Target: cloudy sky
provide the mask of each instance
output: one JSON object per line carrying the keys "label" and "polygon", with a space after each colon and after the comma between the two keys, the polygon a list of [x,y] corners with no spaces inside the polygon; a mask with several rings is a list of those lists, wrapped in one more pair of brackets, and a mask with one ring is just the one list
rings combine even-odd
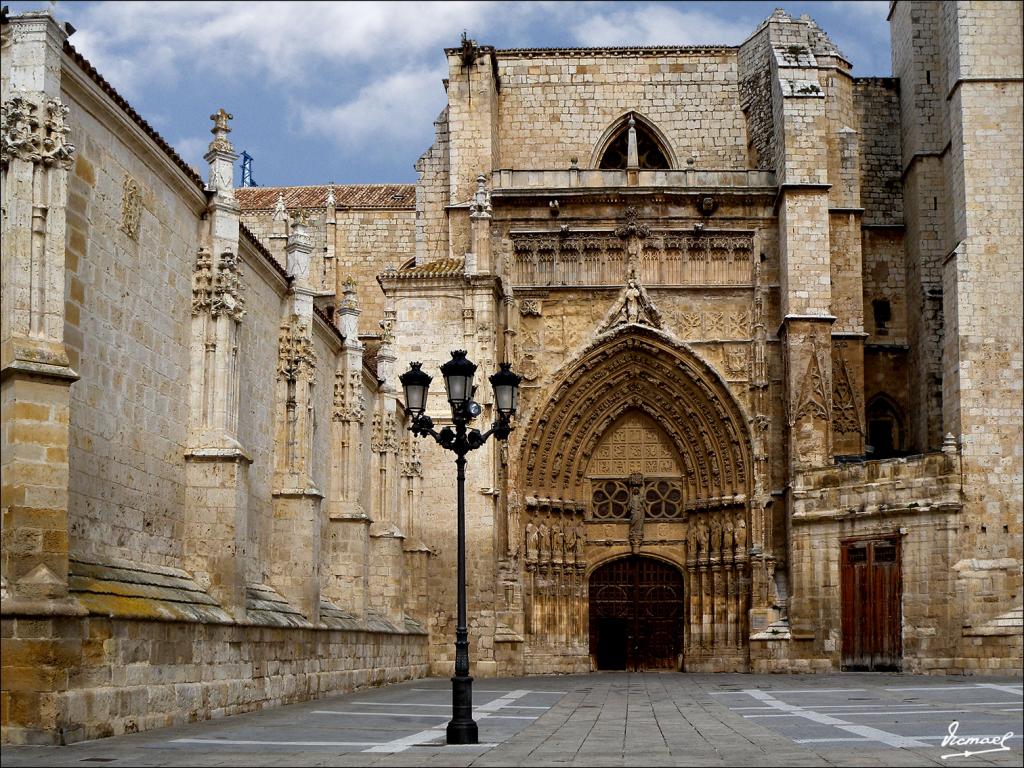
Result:
{"label": "cloudy sky", "polygon": [[[481,2],[57,2],[56,16],[78,28],[70,41],[188,162],[199,167],[209,139],[209,115],[221,105],[234,114],[233,144],[254,156],[253,177],[259,185],[415,181],[414,162],[433,140],[432,121],[444,106],[445,47],[457,46],[463,30],[479,42],[500,48],[650,44],[738,44],[776,7],[813,17],[854,64],[855,75],[889,75],[888,0],[841,2]],[[8,2],[12,13],[46,7],[43,2]]]}

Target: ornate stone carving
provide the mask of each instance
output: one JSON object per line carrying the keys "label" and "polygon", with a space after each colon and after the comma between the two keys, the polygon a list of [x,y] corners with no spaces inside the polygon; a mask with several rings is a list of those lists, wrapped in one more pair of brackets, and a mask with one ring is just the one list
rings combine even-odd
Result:
{"label": "ornate stone carving", "polygon": [[625,222],[614,230],[617,237],[622,238],[632,237],[645,238],[651,234],[651,230],[649,226],[638,223],[638,218],[639,212],[637,208],[630,206],[625,209]]}
{"label": "ornate stone carving", "polygon": [[290,320],[281,325],[279,337],[278,375],[287,380],[294,381],[300,378],[312,379],[316,364],[316,358],[310,338],[308,325],[297,316],[293,316]]}
{"label": "ornate stone carving", "polygon": [[357,285],[355,280],[350,274],[344,282],[343,291],[343,297],[338,306],[338,310],[359,310],[358,304]]}
{"label": "ornate stone carving", "polygon": [[623,289],[617,301],[612,307],[599,328],[599,332],[604,332],[624,324],[636,324],[647,325],[659,329],[663,326],[660,313],[650,299],[645,288],[637,278],[635,272],[631,272]]}
{"label": "ornate stone carving", "polygon": [[522,440],[524,457],[520,473],[526,492],[534,496],[576,498],[586,494],[591,462],[608,427],[629,411],[643,411],[656,419],[682,461],[683,494],[687,505],[720,505],[733,496],[748,493],[749,460],[745,421],[715,373],[644,326],[634,326],[598,338],[581,356],[577,364],[565,369],[550,387],[545,405],[533,413]]}
{"label": "ornate stone carving", "polygon": [[398,443],[397,430],[393,419],[387,417],[378,411],[373,417],[371,428],[371,437],[370,444],[373,451],[378,453],[398,451]]}
{"label": "ornate stone carving", "polygon": [[726,346],[725,351],[725,368],[727,373],[732,376],[745,376],[748,372],[748,358],[747,349],[745,345],[742,346]]}
{"label": "ornate stone carving", "polygon": [[215,151],[232,153],[234,150],[233,146],[226,136],[232,130],[228,125],[228,120],[233,119],[233,115],[221,108],[216,112],[209,117],[214,123],[214,127],[210,130],[214,137],[208,147],[208,151],[213,152]]}
{"label": "ornate stone carving", "polygon": [[821,353],[815,341],[809,358],[800,393],[797,403],[793,410],[792,423],[794,424],[802,418],[808,416],[828,421],[830,417],[830,384],[826,379],[823,366],[820,359]]}
{"label": "ornate stone carving", "polygon": [[519,552],[519,531],[521,508],[521,504],[518,493],[514,490],[510,490],[507,495],[506,504],[507,526],[507,541],[506,554],[510,557],[516,557]]}
{"label": "ornate stone carving", "polygon": [[192,285],[192,315],[196,316],[210,308],[213,296],[213,280],[212,255],[208,249],[200,248],[197,255],[196,265],[194,269]]}
{"label": "ornate stone carving", "polygon": [[525,298],[520,300],[519,305],[520,314],[523,316],[541,316],[541,302],[539,299]]}
{"label": "ornate stone carving", "polygon": [[477,189],[473,199],[470,205],[470,218],[490,218],[492,213],[492,208],[490,194],[486,188],[486,176],[482,174],[477,176]]}
{"label": "ornate stone carving", "polygon": [[138,183],[125,173],[122,186],[122,200],[120,230],[134,240],[138,239],[141,221],[142,207],[142,201]]}
{"label": "ornate stone carving", "polygon": [[402,443],[400,456],[401,462],[401,471],[403,477],[422,477],[422,471],[421,450],[419,440],[409,433]]}
{"label": "ornate stone carving", "polygon": [[858,433],[865,436],[864,411],[858,391],[854,384],[854,380],[844,353],[840,350],[835,359],[838,370],[834,373],[833,382],[832,417],[833,429],[839,433]]}
{"label": "ornate stone carving", "polygon": [[243,291],[244,287],[241,270],[236,255],[230,251],[226,251],[221,254],[214,287],[211,306],[211,314],[215,317],[222,315],[229,317],[236,322],[240,322],[246,313]]}
{"label": "ornate stone carving", "polygon": [[334,389],[333,410],[333,419],[339,421],[362,422],[365,412],[361,371],[352,371],[347,374],[341,373],[336,374]]}
{"label": "ornate stone carving", "polygon": [[73,164],[76,148],[70,141],[70,129],[64,122],[69,109],[57,99],[47,99],[42,106],[42,115],[37,103],[22,95],[16,96],[0,105],[0,163],[5,169],[14,158],[51,167],[67,169]]}

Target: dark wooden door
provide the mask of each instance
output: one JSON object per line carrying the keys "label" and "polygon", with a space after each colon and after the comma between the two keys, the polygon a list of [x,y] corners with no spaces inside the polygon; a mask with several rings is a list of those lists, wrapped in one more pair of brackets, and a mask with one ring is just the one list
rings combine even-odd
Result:
{"label": "dark wooden door", "polygon": [[665,563],[651,558],[632,556],[611,562],[595,570],[590,579],[589,588],[590,641],[591,653],[598,669],[624,669],[633,671],[677,668],[682,639],[683,578],[679,570]]}
{"label": "dark wooden door", "polygon": [[900,671],[902,658],[900,541],[897,537],[871,540],[852,540],[842,542],[841,567],[842,617],[842,669],[852,671]]}

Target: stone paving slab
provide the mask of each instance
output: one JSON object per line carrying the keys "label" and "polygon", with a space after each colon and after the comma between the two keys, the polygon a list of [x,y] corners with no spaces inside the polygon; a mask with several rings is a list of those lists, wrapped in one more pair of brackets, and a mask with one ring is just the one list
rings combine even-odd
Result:
{"label": "stone paving slab", "polygon": [[[415,681],[232,717],[60,747],[3,747],[3,766],[243,766],[280,765],[341,766],[784,766],[837,766],[1022,765],[1022,689],[1019,679],[928,677],[889,674],[795,675],[705,675],[666,673],[597,673],[590,675],[487,679],[474,682],[474,705],[481,745],[444,746],[444,727],[450,715],[450,682],[437,679]],[[1003,742],[1009,749],[991,752],[993,745],[941,746],[954,720],[959,738],[1012,735]],[[965,750],[983,753],[942,758]]]}

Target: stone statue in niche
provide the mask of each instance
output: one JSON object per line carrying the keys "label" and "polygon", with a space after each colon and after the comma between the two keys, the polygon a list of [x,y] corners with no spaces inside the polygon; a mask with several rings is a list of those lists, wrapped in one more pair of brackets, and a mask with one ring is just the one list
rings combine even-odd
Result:
{"label": "stone statue in niche", "polygon": [[532,520],[526,524],[525,530],[524,541],[525,559],[529,561],[535,561],[537,557],[538,545],[538,531]]}
{"label": "stone statue in niche", "polygon": [[630,494],[628,503],[629,525],[629,541],[632,549],[635,553],[642,543],[644,535],[645,503],[642,495],[643,477],[638,473],[632,473],[629,479]]}
{"label": "stone statue in niche", "polygon": [[631,276],[628,281],[624,296],[624,300],[625,318],[627,323],[634,323],[638,322],[640,314],[640,291],[633,276]]}

